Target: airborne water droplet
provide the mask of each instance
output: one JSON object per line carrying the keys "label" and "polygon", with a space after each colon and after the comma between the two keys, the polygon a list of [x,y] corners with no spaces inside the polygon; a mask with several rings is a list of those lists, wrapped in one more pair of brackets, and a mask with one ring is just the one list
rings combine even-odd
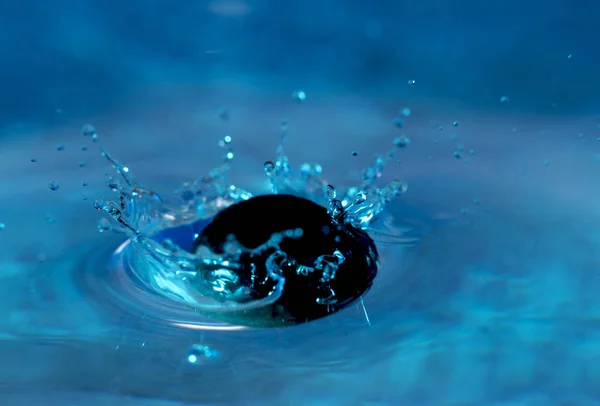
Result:
{"label": "airborne water droplet", "polygon": [[399,148],[403,148],[405,147],[410,143],[410,139],[406,136],[405,135],[401,135],[401,136],[394,138],[393,142],[395,146]]}
{"label": "airborne water droplet", "polygon": [[51,181],[48,185],[49,189],[53,191],[57,191],[59,188],[60,187],[58,183],[54,181]]}
{"label": "airborne water droplet", "polygon": [[267,175],[269,177],[273,175],[275,167],[274,163],[270,161],[266,161],[264,164],[264,170]]}
{"label": "airborne water droplet", "polygon": [[292,93],[292,99],[297,102],[302,102],[306,100],[306,94],[304,91],[300,90],[297,90]]}

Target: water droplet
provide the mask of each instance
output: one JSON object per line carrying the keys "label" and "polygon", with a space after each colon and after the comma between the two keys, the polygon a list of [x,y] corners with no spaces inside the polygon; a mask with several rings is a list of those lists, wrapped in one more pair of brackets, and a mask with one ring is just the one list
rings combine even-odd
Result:
{"label": "water droplet", "polygon": [[406,107],[402,109],[402,115],[406,117],[410,116],[411,113],[411,109]]}
{"label": "water droplet", "polygon": [[453,127],[458,127],[459,123],[458,121],[454,121],[453,123]]}
{"label": "water droplet", "polygon": [[394,145],[399,148],[403,148],[410,144],[410,140],[407,136],[403,135],[400,136],[396,137],[393,141]]}
{"label": "water droplet", "polygon": [[403,128],[404,124],[404,123],[401,119],[396,117],[395,119],[394,117],[393,123],[396,128]]}
{"label": "water droplet", "polygon": [[84,146],[81,147],[82,152],[83,151],[87,151],[88,147],[84,145]]}
{"label": "water droplet", "polygon": [[214,358],[218,356],[218,351],[214,350],[207,346],[196,344],[194,344],[190,349],[187,354],[187,361],[192,364],[198,364],[205,360],[210,358]]}
{"label": "water droplet", "polygon": [[54,217],[48,216],[45,219],[46,223],[50,224],[54,224],[56,223],[56,219]]}
{"label": "water droplet", "polygon": [[543,163],[544,166],[547,167],[549,166],[550,162],[548,160],[544,160]]}
{"label": "water droplet", "polygon": [[396,179],[389,183],[388,187],[394,196],[399,196],[406,193],[408,188],[408,186],[406,183]]}
{"label": "water droplet", "polygon": [[264,170],[267,175],[269,177],[273,175],[275,168],[275,167],[274,163],[270,161],[266,161],[264,164]]}
{"label": "water droplet", "polygon": [[79,168],[80,167],[82,168],[86,166],[86,163],[84,162],[80,162],[79,164]]}
{"label": "water droplet", "polygon": [[509,98],[507,96],[503,96],[500,98],[500,102],[503,103],[509,102]]}
{"label": "water droplet", "polygon": [[352,150],[352,156],[358,156],[359,155],[358,151],[354,150],[353,152]]}
{"label": "water droplet", "polygon": [[579,133],[578,136],[578,138],[581,138],[579,139],[583,138],[584,134],[583,133]]}
{"label": "water droplet", "polygon": [[48,185],[49,189],[53,191],[57,191],[59,188],[60,187],[58,183],[54,181],[51,181]]}
{"label": "water droplet", "polygon": [[0,221],[0,231],[2,231],[6,229],[6,227],[5,223],[1,223]]}
{"label": "water droplet", "polygon": [[82,132],[83,136],[89,136],[91,137],[93,142],[97,142],[98,136],[94,127],[90,124],[86,124],[82,126]]}
{"label": "water droplet", "polygon": [[292,99],[297,102],[304,102],[306,99],[306,94],[304,91],[300,90],[297,90],[292,93]]}
{"label": "water droplet", "polygon": [[29,160],[33,163],[36,163],[37,161],[37,159],[35,158],[31,158],[31,160]]}
{"label": "water droplet", "polygon": [[470,149],[469,152],[470,155],[474,155],[475,154],[475,150],[474,149]]}
{"label": "water droplet", "polygon": [[366,195],[363,193],[358,193],[355,198],[354,200],[354,204],[357,205],[363,204],[366,200]]}
{"label": "water droplet", "polygon": [[219,118],[224,121],[229,121],[229,113],[228,111],[224,109],[220,109],[218,113]]}
{"label": "water droplet", "polygon": [[65,147],[64,145],[59,145],[56,147],[57,151],[64,151]]}
{"label": "water droplet", "polygon": [[453,156],[457,159],[461,159],[463,158],[462,154],[459,150],[455,150],[454,152],[453,150]]}
{"label": "water droplet", "polygon": [[86,181],[84,181],[82,184],[83,187],[86,187],[90,184]]}
{"label": "water droplet", "polygon": [[408,83],[409,86],[414,87],[416,84],[416,80],[409,80]]}

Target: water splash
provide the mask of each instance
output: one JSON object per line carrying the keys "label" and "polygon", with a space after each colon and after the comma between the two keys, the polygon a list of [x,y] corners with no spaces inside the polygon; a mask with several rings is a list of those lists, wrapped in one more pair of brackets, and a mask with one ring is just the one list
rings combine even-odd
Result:
{"label": "water splash", "polygon": [[[118,197],[113,200],[96,200],[94,207],[106,213],[107,217],[100,220],[99,231],[114,231],[125,234],[130,240],[126,254],[129,267],[136,278],[152,291],[186,305],[203,314],[212,315],[230,312],[250,312],[275,303],[281,297],[285,284],[282,269],[293,267],[298,275],[319,272],[321,282],[327,283],[335,278],[337,269],[346,260],[340,250],[318,257],[312,266],[298,264],[279,247],[284,240],[298,238],[302,235],[302,229],[287,230],[272,235],[270,239],[259,247],[248,249],[231,238],[223,253],[218,254],[202,246],[193,253],[190,247],[198,232],[190,233],[190,241],[176,241],[162,236],[163,231],[181,227],[194,228],[199,222],[205,224],[225,208],[253,197],[252,193],[231,183],[228,176],[235,156],[230,135],[218,142],[223,151],[223,163],[203,176],[182,185],[172,193],[161,195],[141,185],[128,168],[102,148],[100,153],[114,168],[119,177],[109,177],[106,184]],[[406,192],[408,186],[397,179],[381,187],[376,184],[388,162],[394,158],[398,149],[408,146],[408,139],[394,140],[395,146],[384,156],[377,156],[372,165],[363,171],[360,185],[338,191],[322,177],[322,166],[317,163],[305,163],[293,169],[285,152],[288,129],[286,122],[282,122],[280,138],[274,161],[267,161],[263,167],[271,185],[271,194],[290,194],[307,198],[326,207],[333,222],[341,225],[348,224],[363,230],[368,230],[373,221],[381,214],[392,199]],[[267,279],[259,282],[272,288],[258,297],[253,288],[254,281],[243,281],[239,276],[242,256],[266,254]],[[318,304],[330,305],[336,302],[335,292],[328,296],[326,291]],[[99,138],[92,126],[84,126],[84,135],[91,135],[95,141]]]}

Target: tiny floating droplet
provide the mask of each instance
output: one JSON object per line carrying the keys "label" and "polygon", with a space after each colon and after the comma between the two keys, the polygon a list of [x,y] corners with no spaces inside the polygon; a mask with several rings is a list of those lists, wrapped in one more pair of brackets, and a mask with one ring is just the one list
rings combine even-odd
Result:
{"label": "tiny floating droplet", "polygon": [[56,147],[57,151],[64,151],[65,147],[64,145],[59,145]]}
{"label": "tiny floating droplet", "polygon": [[416,80],[409,80],[408,83],[409,86],[414,87],[416,84]]}
{"label": "tiny floating droplet", "polygon": [[410,116],[411,112],[411,109],[409,108],[403,108],[402,111],[402,115],[404,115],[406,117]]}
{"label": "tiny floating droplet", "polygon": [[264,170],[267,175],[267,176],[271,176],[274,172],[275,167],[274,163],[270,161],[266,161],[264,164]]}
{"label": "tiny floating droplet", "polygon": [[81,147],[82,152],[83,151],[87,151],[88,147],[84,145],[84,146]]}
{"label": "tiny floating droplet", "polygon": [[353,152],[352,150],[352,156],[358,156],[359,155],[358,151],[354,150]]}
{"label": "tiny floating droplet", "polygon": [[224,121],[229,121],[229,113],[228,111],[224,109],[220,109],[218,113],[219,118]]}
{"label": "tiny floating droplet", "polygon": [[543,163],[544,166],[547,167],[549,166],[550,162],[548,160],[544,160]]}
{"label": "tiny floating droplet", "polygon": [[459,123],[458,121],[454,121],[453,123],[453,127],[458,127]]}
{"label": "tiny floating droplet", "polygon": [[403,148],[409,145],[410,141],[410,140],[407,136],[403,135],[402,135],[395,138],[394,138],[393,142],[395,146],[399,148]]}
{"label": "tiny floating droplet", "polygon": [[37,161],[37,159],[36,158],[32,158],[29,160],[33,163],[36,163]]}
{"label": "tiny floating droplet", "polygon": [[453,150],[453,156],[457,159],[461,159],[463,158],[462,154],[459,150],[455,150],[454,152]]}
{"label": "tiny floating droplet", "polygon": [[6,227],[5,223],[0,223],[0,231],[2,231],[6,229]]}
{"label": "tiny floating droplet", "polygon": [[297,90],[292,93],[292,99],[297,102],[302,102],[306,100],[306,94],[304,91],[300,90]]}
{"label": "tiny floating droplet", "polygon": [[355,198],[354,200],[354,204],[357,205],[363,204],[366,200],[366,195],[363,193],[358,193]]}
{"label": "tiny floating droplet", "polygon": [[500,98],[500,102],[503,103],[509,102],[509,98],[507,96],[503,96]]}
{"label": "tiny floating droplet", "polygon": [[79,164],[79,168],[80,167],[82,168],[86,166],[86,163],[84,162],[80,162]]}
{"label": "tiny floating droplet", "polygon": [[192,364],[199,364],[203,360],[211,358],[218,356],[218,352],[210,347],[202,345],[194,344],[188,352],[187,357],[187,361]]}
{"label": "tiny floating droplet", "polygon": [[98,138],[95,128],[90,124],[86,124],[82,126],[82,132],[83,136],[89,136],[91,137],[93,142],[96,142]]}
{"label": "tiny floating droplet", "polygon": [[393,123],[396,128],[403,128],[404,124],[404,123],[400,118],[396,117],[395,119],[394,117]]}
{"label": "tiny floating droplet", "polygon": [[50,190],[55,191],[57,191],[60,187],[58,183],[54,181],[51,181],[48,186]]}

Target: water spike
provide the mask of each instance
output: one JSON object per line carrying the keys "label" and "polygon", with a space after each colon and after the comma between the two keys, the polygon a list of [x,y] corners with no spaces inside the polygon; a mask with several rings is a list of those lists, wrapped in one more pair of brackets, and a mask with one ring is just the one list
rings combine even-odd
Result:
{"label": "water spike", "polygon": [[121,164],[114,158],[110,155],[106,149],[101,148],[101,155],[110,162],[117,172],[123,179],[127,184],[128,186],[133,187],[136,183],[135,179],[133,175],[129,173],[129,168]]}
{"label": "water spike", "polygon": [[275,172],[276,167],[274,163],[270,161],[266,161],[264,164],[264,170],[271,183],[271,191],[274,195],[278,193],[277,187],[276,176],[276,170]]}

